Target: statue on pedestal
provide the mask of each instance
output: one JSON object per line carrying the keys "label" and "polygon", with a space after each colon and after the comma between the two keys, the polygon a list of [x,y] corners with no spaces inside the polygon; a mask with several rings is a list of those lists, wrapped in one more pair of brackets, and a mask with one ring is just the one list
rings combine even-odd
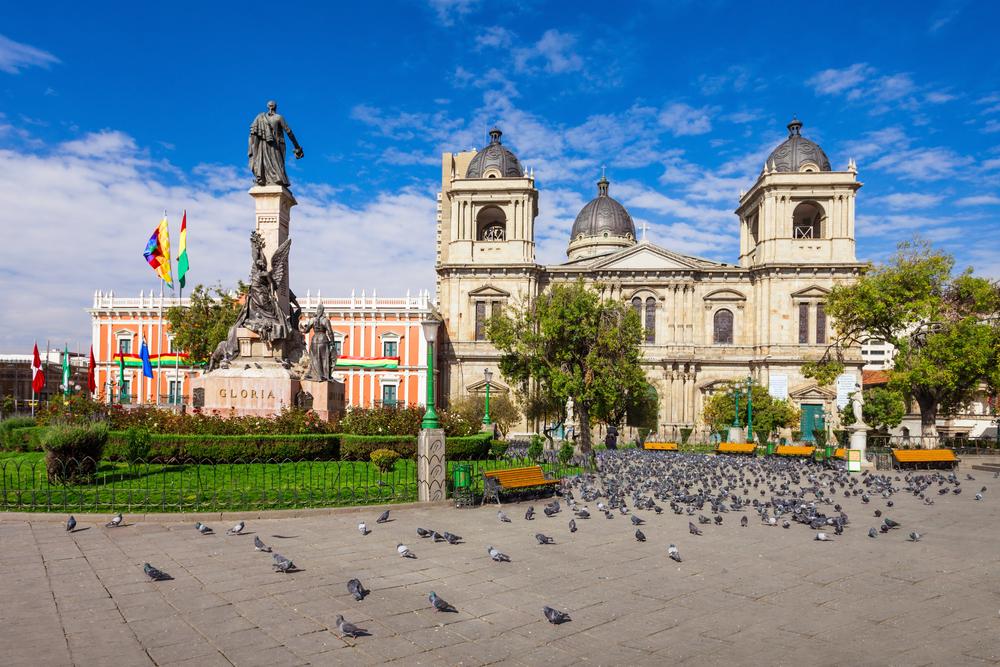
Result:
{"label": "statue on pedestal", "polygon": [[855,418],[855,425],[864,425],[863,416],[863,406],[864,400],[861,386],[856,383],[854,392],[851,397],[853,413]]}
{"label": "statue on pedestal", "polygon": [[291,238],[287,239],[274,253],[271,259],[272,269],[267,270],[267,261],[263,254],[264,243],[259,233],[255,231],[251,235],[253,259],[250,275],[250,288],[242,311],[238,320],[242,320],[242,326],[256,333],[265,342],[288,339],[290,331],[290,322],[287,314],[282,312],[277,295],[284,283]]}
{"label": "statue on pedestal", "polygon": [[318,381],[326,381],[331,379],[332,373],[336,360],[336,353],[333,338],[333,331],[329,319],[324,316],[325,308],[321,301],[317,306],[316,315],[300,326],[300,331],[304,334],[312,330],[314,334],[310,342],[309,351],[309,369],[304,379]]}
{"label": "statue on pedestal", "polygon": [[257,185],[281,185],[286,187],[290,185],[285,169],[285,133],[294,146],[294,154],[297,159],[302,158],[304,154],[284,118],[276,112],[276,102],[270,101],[267,106],[269,111],[258,114],[251,126],[248,151],[249,167],[252,171]]}

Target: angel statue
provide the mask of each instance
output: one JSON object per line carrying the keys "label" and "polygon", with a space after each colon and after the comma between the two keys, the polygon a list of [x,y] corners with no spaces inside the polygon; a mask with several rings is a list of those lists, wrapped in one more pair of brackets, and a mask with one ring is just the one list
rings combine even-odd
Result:
{"label": "angel statue", "polygon": [[257,231],[251,234],[253,254],[253,263],[250,275],[250,287],[244,306],[246,317],[243,323],[243,327],[257,333],[262,341],[267,342],[286,339],[291,331],[290,323],[286,314],[282,312],[277,296],[283,285],[286,278],[287,260],[291,242],[290,238],[280,245],[271,258],[272,270],[267,270],[267,261],[263,255],[264,242]]}

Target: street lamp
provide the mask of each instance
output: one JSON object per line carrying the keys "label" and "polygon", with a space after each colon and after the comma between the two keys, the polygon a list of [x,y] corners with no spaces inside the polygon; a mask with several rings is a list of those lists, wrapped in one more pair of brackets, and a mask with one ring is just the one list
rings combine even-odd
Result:
{"label": "street lamp", "polygon": [[441,322],[432,315],[420,323],[428,345],[427,360],[427,407],[422,424],[422,429],[439,429],[438,417],[434,409],[434,395],[433,362],[436,340]]}
{"label": "street lamp", "polygon": [[486,382],[486,393],[485,412],[482,424],[489,426],[491,423],[489,408],[490,390],[490,384],[493,374],[488,368],[484,370],[484,375]]}
{"label": "street lamp", "polygon": [[735,383],[730,389],[730,394],[735,398],[735,412],[734,421],[731,427],[737,429],[741,428],[739,417],[739,399],[741,392],[738,383]]}

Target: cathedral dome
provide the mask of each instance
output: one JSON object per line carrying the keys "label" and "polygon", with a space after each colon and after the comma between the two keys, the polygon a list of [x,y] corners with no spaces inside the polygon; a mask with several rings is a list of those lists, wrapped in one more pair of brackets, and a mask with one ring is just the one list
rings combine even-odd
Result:
{"label": "cathedral dome", "polygon": [[781,144],[770,154],[765,163],[765,170],[771,171],[773,162],[777,172],[822,171],[832,171],[827,155],[820,146],[800,134],[800,130],[803,125],[800,121],[794,120],[788,125],[789,133],[789,138]]}
{"label": "cathedral dome", "polygon": [[502,132],[495,127],[490,131],[491,143],[475,155],[469,165],[466,174],[465,178],[518,178],[524,176],[524,171],[515,154],[501,144],[501,138]]}
{"label": "cathedral dome", "polygon": [[622,204],[608,196],[609,182],[603,175],[598,183],[599,196],[586,204],[579,213],[572,228],[568,253],[571,259],[582,256],[620,249],[634,244],[636,232],[631,216]]}

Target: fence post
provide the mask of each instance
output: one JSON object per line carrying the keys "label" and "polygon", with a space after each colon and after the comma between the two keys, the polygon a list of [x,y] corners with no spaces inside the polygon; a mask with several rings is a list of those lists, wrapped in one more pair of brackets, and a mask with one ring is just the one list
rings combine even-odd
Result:
{"label": "fence post", "polygon": [[444,500],[446,496],[446,487],[447,465],[445,453],[445,436],[444,429],[421,429],[418,434],[417,445],[417,466],[418,500],[422,502]]}

